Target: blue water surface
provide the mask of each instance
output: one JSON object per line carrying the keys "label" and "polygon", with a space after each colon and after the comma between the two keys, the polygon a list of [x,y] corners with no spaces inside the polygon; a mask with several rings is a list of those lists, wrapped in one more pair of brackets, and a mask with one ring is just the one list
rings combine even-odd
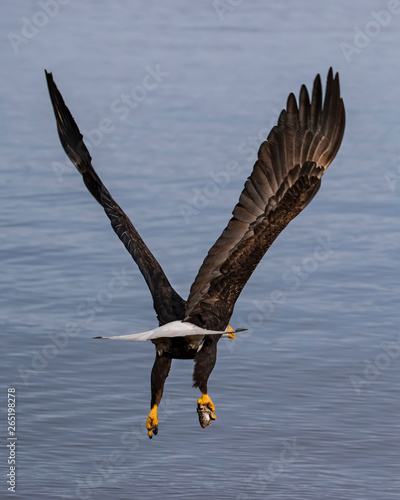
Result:
{"label": "blue water surface", "polygon": [[[2,68],[0,138],[2,149],[0,198],[1,310],[1,427],[4,444],[7,436],[7,387],[17,389],[17,493],[7,492],[8,450],[2,446],[0,497],[28,499],[223,499],[359,500],[400,499],[399,385],[400,381],[399,292],[399,75],[399,10],[393,1],[284,2],[216,0],[199,1],[69,2],[20,0],[3,4],[0,19]],[[99,342],[91,337],[139,332],[156,326],[151,297],[141,275],[60,146],[43,71],[51,71],[87,142],[99,175],[159,260],[176,290],[185,297],[204,257],[225,226],[256,157],[258,145],[276,121],[290,91],[297,93],[304,82],[310,87],[317,72],[325,79],[330,66],[339,71],[348,120],[343,143],[313,202],[274,243],[238,300],[231,324],[249,329],[234,341],[220,341],[218,360],[208,387],[219,419],[203,431],[196,416],[197,391],[191,387],[192,361],[174,361],[160,409],[159,435],[150,441],[145,432],[154,349],[151,343]]]}

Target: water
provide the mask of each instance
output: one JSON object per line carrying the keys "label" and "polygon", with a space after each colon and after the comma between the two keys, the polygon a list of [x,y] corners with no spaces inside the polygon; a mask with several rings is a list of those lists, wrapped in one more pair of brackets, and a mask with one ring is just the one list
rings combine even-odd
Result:
{"label": "water", "polygon": [[[2,173],[1,177],[2,349],[2,435],[7,436],[5,412],[7,387],[17,388],[17,492],[9,498],[128,499],[187,498],[256,499],[399,499],[399,403],[398,260],[399,251],[398,36],[399,14],[379,14],[389,3],[376,1],[338,2],[330,6],[317,2],[225,2],[219,15],[212,2],[66,3],[47,20],[39,3],[21,1],[3,6],[1,110]],[[149,441],[144,428],[150,397],[149,376],[155,353],[152,344],[91,341],[94,335],[124,334],[149,329],[156,325],[149,294],[142,277],[60,148],[42,69],[50,70],[88,141],[96,170],[155,254],[178,292],[185,296],[203,258],[224,227],[256,156],[252,140],[273,124],[289,93],[310,84],[318,71],[325,76],[330,65],[340,72],[348,124],[340,153],[324,178],[319,195],[275,242],[238,301],[231,324],[250,329],[233,343],[220,343],[218,362],[208,385],[219,416],[210,428],[200,429],[195,411],[197,391],[191,388],[192,361],[174,361],[160,410],[160,434]],[[162,74],[145,96],[138,88],[158,65]],[[6,37],[11,32],[19,36],[32,20],[44,25],[23,41]],[[240,167],[218,191],[214,179],[227,171],[232,160]],[[9,468],[3,447],[1,497],[8,498],[5,475]],[[371,38],[357,39],[358,47],[349,55],[356,27],[371,34]],[[314,251],[328,238],[332,249],[319,261]],[[121,106],[121,95],[136,92],[133,109]],[[117,292],[110,292],[116,274],[122,283]],[[102,136],[94,132],[104,119]]]}

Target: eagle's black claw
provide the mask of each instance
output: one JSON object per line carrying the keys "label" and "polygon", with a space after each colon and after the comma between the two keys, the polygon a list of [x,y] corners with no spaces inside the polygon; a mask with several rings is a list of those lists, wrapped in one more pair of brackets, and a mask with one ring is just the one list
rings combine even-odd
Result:
{"label": "eagle's black claw", "polygon": [[146,425],[148,436],[151,439],[153,436],[153,432],[156,436],[158,432],[158,422],[157,405],[153,405],[153,406],[147,418]]}

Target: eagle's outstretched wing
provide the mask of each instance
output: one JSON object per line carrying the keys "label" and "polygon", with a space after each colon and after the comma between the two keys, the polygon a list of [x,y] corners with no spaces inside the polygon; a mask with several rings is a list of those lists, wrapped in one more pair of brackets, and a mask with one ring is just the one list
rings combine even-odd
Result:
{"label": "eagle's outstretched wing", "polygon": [[307,205],[318,191],[323,174],[336,155],[342,140],[345,124],[345,112],[340,90],[338,73],[334,76],[331,68],[328,74],[325,98],[323,104],[320,75],[315,78],[311,102],[306,87],[302,85],[298,107],[294,94],[289,95],[286,110],[282,111],[277,124],[271,131],[266,141],[261,144],[253,171],[246,182],[238,203],[233,210],[233,217],[206,257],[192,285],[186,305],[185,320],[211,330],[223,330],[227,325],[232,314],[235,303],[244,286],[265,253],[280,233]]}
{"label": "eagle's outstretched wing", "polygon": [[142,239],[125,213],[114,200],[102,182],[92,166],[91,157],[84,143],[81,133],[55,84],[51,73],[45,71],[51,100],[55,114],[59,136],[64,150],[77,169],[82,175],[85,185],[93,196],[104,209],[111,222],[112,227],[135,261],[144,277],[153,297],[154,308],[161,325],[173,321],[184,318],[185,302],[172,287],[161,267]]}

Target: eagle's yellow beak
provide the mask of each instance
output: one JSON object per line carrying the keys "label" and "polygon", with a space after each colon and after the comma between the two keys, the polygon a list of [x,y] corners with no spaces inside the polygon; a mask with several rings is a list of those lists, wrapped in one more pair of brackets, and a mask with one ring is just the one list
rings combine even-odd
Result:
{"label": "eagle's yellow beak", "polygon": [[233,328],[232,328],[230,324],[229,323],[225,331],[228,332],[230,332],[225,336],[233,340],[235,340],[235,332]]}

